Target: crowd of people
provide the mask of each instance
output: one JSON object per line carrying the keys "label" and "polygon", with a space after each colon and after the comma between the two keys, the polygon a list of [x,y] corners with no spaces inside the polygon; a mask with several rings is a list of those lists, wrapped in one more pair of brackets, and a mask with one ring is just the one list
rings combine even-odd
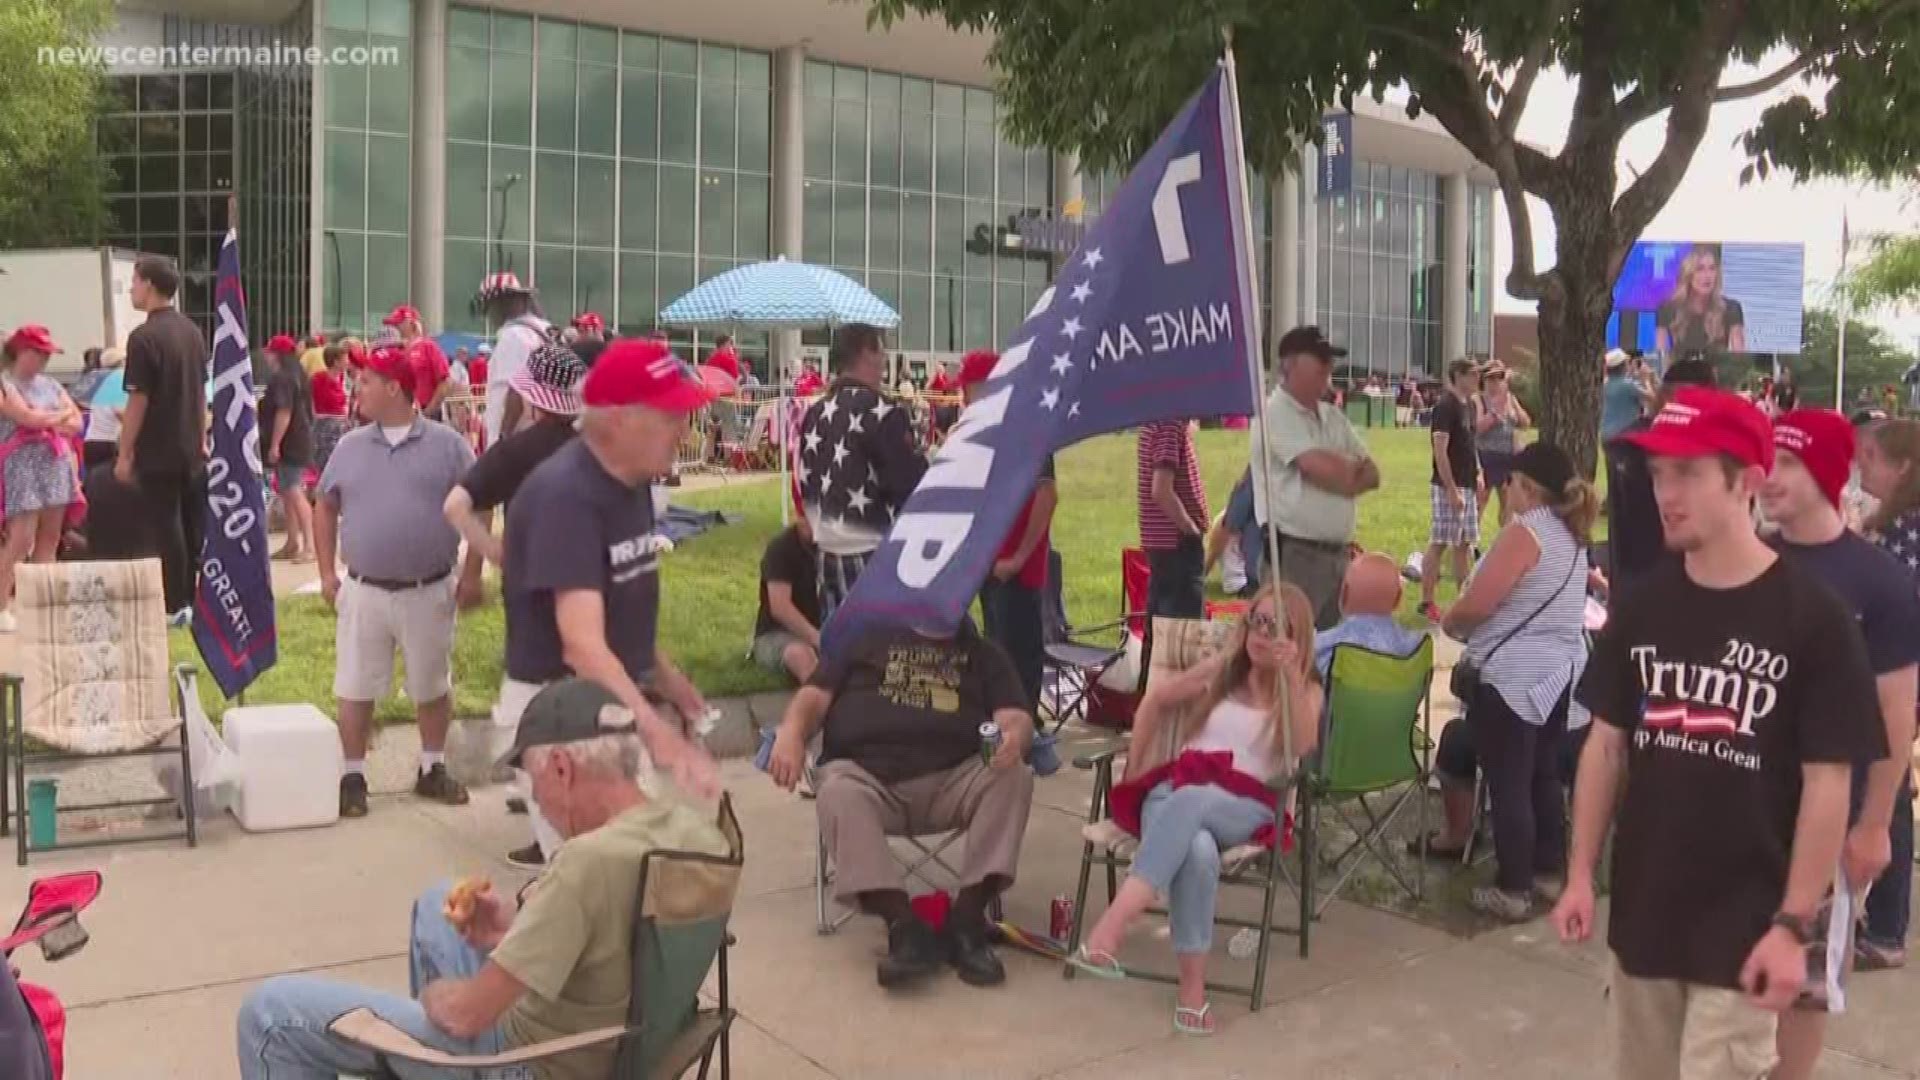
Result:
{"label": "crowd of people", "polygon": [[[1532,424],[1501,365],[1455,361],[1428,402],[1430,535],[1417,570],[1356,545],[1359,502],[1382,485],[1381,468],[1329,392],[1342,349],[1310,325],[1283,334],[1245,468],[1221,516],[1210,517],[1191,420],[1151,423],[1138,430],[1135,486],[1148,615],[1203,619],[1212,562],[1235,555],[1246,607],[1215,658],[1147,686],[1114,816],[1141,844],[1125,882],[1068,962],[1093,976],[1125,977],[1116,955],[1138,916],[1165,902],[1179,976],[1171,1022],[1187,1035],[1214,1031],[1206,977],[1222,852],[1280,828],[1283,790],[1323,738],[1335,647],[1411,656],[1428,631],[1397,619],[1408,577],[1420,583],[1419,615],[1465,645],[1451,682],[1463,716],[1439,736],[1443,826],[1413,850],[1455,860],[1472,840],[1483,789],[1497,870],[1472,906],[1500,921],[1550,915],[1569,941],[1593,932],[1596,864],[1609,829],[1614,841],[1610,930],[1621,1076],[1810,1075],[1848,973],[1904,964],[1913,842],[1911,769],[1920,642],[1920,422],[1838,414],[1720,390],[1704,358],[1677,359],[1658,375],[1624,352],[1607,355],[1601,424],[1608,480],[1608,556],[1594,554],[1601,500],[1564,448],[1520,434]],[[374,704],[391,690],[398,655],[422,738],[413,794],[449,806],[470,800],[446,764],[457,612],[483,603],[486,566],[497,568],[506,630],[504,673],[488,734],[528,828],[508,862],[544,873],[518,904],[484,888],[457,926],[431,893],[414,913],[415,995],[406,998],[304,975],[269,980],[250,994],[238,1021],[243,1076],[321,1076],[368,1067],[369,1052],[326,1032],[328,1019],[363,1004],[437,1049],[482,1053],[619,1021],[631,989],[627,952],[639,860],[652,848],[725,850],[710,808],[721,781],[700,736],[710,706],[659,637],[662,552],[652,486],[669,476],[698,415],[752,370],[725,341],[696,369],[657,337],[614,339],[591,313],[557,329],[515,276],[483,281],[477,300],[498,333],[487,348],[448,358],[405,304],[372,343],[274,335],[262,347],[259,448],[288,523],[281,557],[316,561],[322,597],[336,611],[334,692],[343,750],[341,815],[368,814],[367,746]],[[976,987],[1006,980],[987,927],[1016,876],[1041,756],[1043,617],[1058,491],[1046,460],[979,591],[982,620],[945,635],[889,625],[823,656],[821,630],[852,591],[928,468],[927,444],[891,386],[883,333],[854,324],[837,328],[794,442],[793,522],[766,544],[749,656],[800,687],[764,753],[772,783],[813,790],[835,898],[886,927],[876,980],[891,990],[921,985],[946,967]],[[54,558],[70,511],[84,496],[94,554],[161,557],[170,612],[189,607],[206,449],[207,342],[172,305],[178,271],[151,258],[137,265],[134,298],[149,320],[67,390],[43,373],[59,346],[37,326],[8,335],[0,391],[0,503],[10,524],[0,552],[0,596],[20,559]],[[950,907],[936,918],[912,900],[888,836],[957,830],[965,850]],[[973,401],[1000,361],[982,351],[931,372],[928,392]],[[448,424],[462,382],[485,403],[477,439]],[[569,1067],[584,1075],[608,1064],[605,1049],[577,1051]],[[1437,584],[1450,566],[1460,591],[1443,609]],[[1482,552],[1480,523],[1492,507],[1497,529]]]}

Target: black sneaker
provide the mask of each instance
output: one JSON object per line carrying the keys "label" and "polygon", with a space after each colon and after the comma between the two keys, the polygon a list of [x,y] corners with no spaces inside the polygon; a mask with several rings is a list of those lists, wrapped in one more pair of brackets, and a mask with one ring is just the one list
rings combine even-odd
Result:
{"label": "black sneaker", "polygon": [[948,929],[949,961],[963,982],[976,987],[1000,986],[1006,978],[1004,967],[986,938],[984,927],[967,927],[950,925]]}
{"label": "black sneaker", "polygon": [[506,810],[511,815],[524,815],[528,813],[528,805],[525,799],[516,796],[506,799]]}
{"label": "black sneaker", "polygon": [[364,818],[368,812],[368,788],[364,775],[357,773],[347,773],[341,777],[339,789],[339,815],[345,818]]}
{"label": "black sneaker", "polygon": [[904,919],[888,928],[888,954],[880,960],[877,967],[877,980],[884,989],[900,989],[919,984],[940,970],[948,952],[934,930],[916,917]]}
{"label": "black sneaker", "polygon": [[536,870],[544,867],[546,860],[539,844],[535,842],[511,851],[506,856],[506,860],[509,864],[519,868]]}
{"label": "black sneaker", "polygon": [[417,796],[448,805],[466,805],[470,798],[467,790],[450,776],[443,763],[435,763],[427,771],[418,774],[413,792]]}

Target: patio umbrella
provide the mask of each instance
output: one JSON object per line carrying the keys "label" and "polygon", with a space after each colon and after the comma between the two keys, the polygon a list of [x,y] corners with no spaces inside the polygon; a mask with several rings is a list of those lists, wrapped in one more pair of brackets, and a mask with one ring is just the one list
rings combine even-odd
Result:
{"label": "patio umbrella", "polygon": [[[886,329],[898,327],[899,314],[862,285],[835,270],[782,258],[738,267],[710,278],[667,306],[659,316],[665,325],[715,329],[798,330],[858,322]],[[779,394],[774,430],[780,441],[780,477],[783,493],[788,486],[786,380],[776,378]],[[789,499],[782,495],[782,520],[786,524]]]}

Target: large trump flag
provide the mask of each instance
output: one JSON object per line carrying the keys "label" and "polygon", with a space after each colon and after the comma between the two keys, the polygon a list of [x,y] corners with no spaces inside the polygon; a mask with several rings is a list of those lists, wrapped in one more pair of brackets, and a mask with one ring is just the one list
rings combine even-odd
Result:
{"label": "large trump flag", "polygon": [[960,418],[844,604],[826,626],[824,647],[834,653],[877,625],[904,625],[942,636],[955,631],[1036,480],[1045,455],[1090,436],[1161,420],[1254,414],[1258,354],[1257,309],[1249,258],[1244,166],[1232,78],[1224,65],[1199,90],[1137,165],[1007,344],[994,371]]}

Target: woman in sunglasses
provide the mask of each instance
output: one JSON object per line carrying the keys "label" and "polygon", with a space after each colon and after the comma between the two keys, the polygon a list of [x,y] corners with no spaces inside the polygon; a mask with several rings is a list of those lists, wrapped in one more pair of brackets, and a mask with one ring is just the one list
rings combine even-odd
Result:
{"label": "woman in sunglasses", "polygon": [[1206,965],[1211,945],[1222,853],[1240,844],[1273,838],[1279,797],[1300,757],[1312,751],[1317,743],[1323,694],[1313,665],[1313,613],[1309,600],[1295,585],[1263,586],[1218,656],[1183,674],[1152,681],[1137,712],[1126,778],[1109,798],[1115,822],[1142,839],[1127,881],[1070,961],[1080,970],[1105,978],[1125,977],[1116,955],[1132,922],[1163,896],[1167,900],[1178,969],[1175,1029],[1183,1034],[1209,1035],[1216,1029],[1206,994]]}

